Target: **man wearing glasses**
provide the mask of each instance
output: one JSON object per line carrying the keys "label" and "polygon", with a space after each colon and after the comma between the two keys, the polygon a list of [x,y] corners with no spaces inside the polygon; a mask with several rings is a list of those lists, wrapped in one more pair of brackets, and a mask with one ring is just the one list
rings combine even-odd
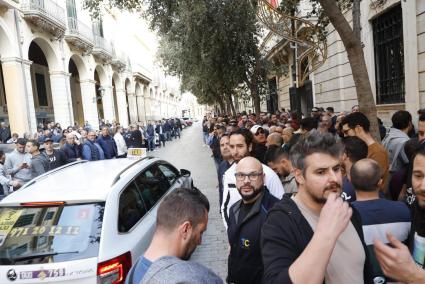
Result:
{"label": "man wearing glasses", "polygon": [[362,140],[367,144],[368,148],[368,153],[367,158],[375,160],[379,165],[383,173],[383,185],[381,189],[386,194],[388,185],[389,167],[389,158],[387,150],[378,142],[375,140],[370,132],[370,122],[364,114],[360,112],[354,112],[343,118],[341,122],[342,130],[344,137],[352,136],[356,136]]}
{"label": "man wearing glasses", "polygon": [[[253,148],[253,134],[247,129],[240,129],[230,134],[229,143],[230,152],[234,163],[224,174],[223,179],[223,201],[221,205],[221,211],[225,227],[228,227],[229,211],[230,207],[242,198],[236,187],[236,180],[235,176],[237,164],[244,158],[253,155],[251,155]],[[281,199],[284,193],[284,189],[280,180],[276,173],[266,165],[262,164],[262,170],[264,173],[264,183],[272,195],[279,199]]]}
{"label": "man wearing glasses", "polygon": [[278,199],[270,194],[264,183],[264,176],[262,164],[256,159],[252,157],[245,157],[236,165],[236,171],[234,175],[236,179],[236,187],[242,199],[231,206],[229,216],[228,231],[228,235],[230,246],[230,252],[228,262],[228,283],[261,283],[263,275],[263,267],[260,243],[261,229],[269,210],[278,200]]}

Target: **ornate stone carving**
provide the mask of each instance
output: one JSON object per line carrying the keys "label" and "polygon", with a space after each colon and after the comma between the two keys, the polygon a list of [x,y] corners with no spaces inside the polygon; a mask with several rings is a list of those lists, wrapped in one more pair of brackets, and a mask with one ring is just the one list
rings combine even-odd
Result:
{"label": "ornate stone carving", "polygon": [[386,4],[387,0],[371,0],[370,7],[373,9],[377,9],[382,7]]}

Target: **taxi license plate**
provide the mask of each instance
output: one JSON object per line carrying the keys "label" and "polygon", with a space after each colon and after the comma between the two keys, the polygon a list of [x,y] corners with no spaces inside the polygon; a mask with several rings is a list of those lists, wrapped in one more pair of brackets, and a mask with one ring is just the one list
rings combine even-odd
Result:
{"label": "taxi license plate", "polygon": [[51,269],[32,271],[23,271],[19,273],[20,279],[41,279],[58,277],[65,276],[65,271],[64,267],[59,269]]}

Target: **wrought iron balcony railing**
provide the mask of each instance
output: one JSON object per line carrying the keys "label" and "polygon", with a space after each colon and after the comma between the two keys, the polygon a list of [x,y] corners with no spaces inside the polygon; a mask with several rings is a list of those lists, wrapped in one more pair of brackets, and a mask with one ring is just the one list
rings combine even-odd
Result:
{"label": "wrought iron balcony railing", "polygon": [[66,27],[66,18],[65,9],[52,0],[23,0],[21,5],[21,9],[23,13],[25,19],[31,22],[38,28],[42,30],[50,33],[54,36],[58,38],[62,37],[64,35]]}
{"label": "wrought iron balcony railing", "polygon": [[104,38],[99,35],[94,35],[94,45],[93,52],[92,50],[93,55],[97,56],[104,61],[111,61],[112,57],[112,48],[111,43]]}
{"label": "wrought iron balcony railing", "polygon": [[65,40],[66,40],[75,47],[88,53],[93,49],[94,45],[94,37],[92,29],[90,27],[74,17],[68,17],[68,29],[65,36]]}
{"label": "wrought iron balcony railing", "polygon": [[112,47],[112,60],[111,64],[116,67],[120,70],[124,70],[127,64],[127,59],[124,53],[118,50],[114,47]]}

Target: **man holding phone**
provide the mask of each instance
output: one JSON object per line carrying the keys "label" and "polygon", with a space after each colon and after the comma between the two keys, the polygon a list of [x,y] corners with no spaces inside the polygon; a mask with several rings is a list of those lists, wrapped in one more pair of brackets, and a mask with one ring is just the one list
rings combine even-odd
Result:
{"label": "man holding phone", "polygon": [[31,154],[25,153],[26,139],[22,138],[18,138],[16,145],[16,149],[12,152],[6,156],[6,158],[4,166],[6,174],[11,176],[13,180],[19,183],[14,189],[18,189],[32,178],[30,167],[31,162]]}

